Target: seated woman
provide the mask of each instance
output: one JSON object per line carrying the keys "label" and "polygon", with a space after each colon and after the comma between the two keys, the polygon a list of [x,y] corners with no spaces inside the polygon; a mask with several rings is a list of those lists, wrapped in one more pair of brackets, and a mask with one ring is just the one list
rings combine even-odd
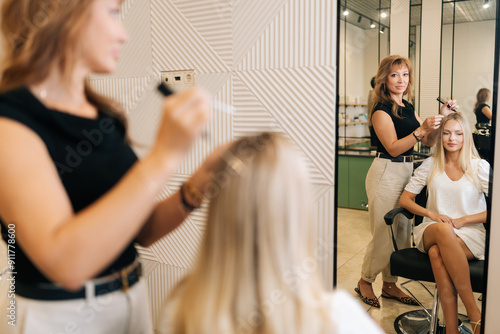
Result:
{"label": "seated woman", "polygon": [[[483,225],[487,218],[487,208],[485,196],[488,192],[488,186],[490,167],[486,161],[480,159],[474,146],[470,126],[465,116],[459,112],[450,114],[443,119],[434,155],[426,160],[416,169],[413,177],[406,187],[398,204],[413,213],[424,217],[423,222],[414,229],[415,242],[418,249],[429,254],[446,323],[446,334],[458,333],[458,327],[450,324],[458,324],[457,292],[464,304],[472,325],[474,333],[479,333],[481,315],[474,298],[470,280],[468,260],[477,259],[484,259],[485,247],[485,229]],[[423,189],[426,184],[428,188],[428,199],[425,209],[414,202],[415,197]]]}
{"label": "seated woman", "polygon": [[158,327],[161,333],[191,334],[218,333],[288,333],[382,333],[382,331],[353,297],[343,291],[326,291],[318,276],[319,262],[328,260],[317,249],[313,249],[316,233],[313,222],[313,209],[305,165],[296,151],[288,141],[276,135],[265,133],[257,136],[245,138],[234,143],[224,155],[220,166],[214,177],[215,181],[207,192],[212,194],[208,215],[207,228],[196,263],[192,271],[174,290],[168,300]]}

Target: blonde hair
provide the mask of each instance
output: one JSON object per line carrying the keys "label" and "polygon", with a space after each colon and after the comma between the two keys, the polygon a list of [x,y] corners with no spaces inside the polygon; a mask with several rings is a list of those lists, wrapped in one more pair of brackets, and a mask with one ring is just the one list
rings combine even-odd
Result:
{"label": "blonde hair", "polygon": [[485,88],[481,88],[477,93],[476,98],[476,102],[474,106],[474,113],[476,113],[477,108],[482,104],[483,104],[490,98],[490,94],[491,92],[489,89]]}
{"label": "blonde hair", "polygon": [[428,185],[434,177],[445,172],[445,163],[446,151],[443,145],[442,138],[445,124],[449,121],[452,120],[459,122],[463,132],[463,145],[460,151],[458,161],[458,166],[473,183],[477,185],[477,180],[471,165],[472,159],[481,159],[474,144],[472,136],[472,131],[468,120],[461,112],[455,112],[446,116],[442,121],[437,138],[437,142],[435,146],[433,155],[434,159],[433,168],[428,181]]}
{"label": "blonde hair", "polygon": [[194,269],[174,291],[171,297],[176,301],[176,308],[172,311],[173,333],[180,334],[229,333],[288,333],[323,333],[330,328],[326,307],[322,308],[321,297],[324,292],[317,274],[317,263],[313,256],[312,212],[309,187],[305,166],[298,158],[297,152],[287,140],[274,134],[265,133],[257,136],[244,138],[234,143],[224,156],[221,166],[215,174],[215,180],[208,192],[213,195],[210,203],[206,233]]}
{"label": "blonde hair", "polygon": [[[0,69],[0,92],[8,91],[26,85],[39,83],[48,77],[52,69],[56,66],[63,76],[68,79],[75,64],[78,52],[81,48],[81,33],[90,15],[90,5],[95,0],[3,0],[0,21],[3,38],[2,42],[4,51]],[[85,91],[88,100],[100,110],[114,116],[126,127],[126,121],[123,110],[117,103],[94,92],[86,82]]]}
{"label": "blonde hair", "polygon": [[410,101],[413,97],[412,91],[413,81],[413,67],[411,61],[405,57],[397,55],[391,55],[384,58],[380,63],[375,79],[375,87],[373,90],[372,100],[368,101],[369,107],[369,125],[372,125],[371,121],[371,117],[377,104],[380,103],[388,103],[392,105],[392,114],[396,117],[401,119],[403,117],[399,113],[399,106],[392,98],[387,88],[386,83],[388,75],[393,71],[395,67],[407,67],[409,74],[409,80],[408,85],[403,94],[407,96]]}

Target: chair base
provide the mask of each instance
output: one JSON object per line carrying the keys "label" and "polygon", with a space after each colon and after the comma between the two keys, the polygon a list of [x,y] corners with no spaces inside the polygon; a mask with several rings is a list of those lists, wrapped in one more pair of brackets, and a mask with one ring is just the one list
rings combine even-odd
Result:
{"label": "chair base", "polygon": [[[394,327],[397,334],[428,334],[431,325],[430,320],[427,313],[423,310],[414,310],[407,312],[403,313],[396,318],[394,323]],[[459,314],[459,318],[458,323],[460,333],[465,334],[473,334],[469,328],[465,327],[464,322],[468,322],[468,319],[465,315]],[[444,325],[437,325],[437,334],[445,334],[446,328]],[[426,310],[430,313],[433,310]]]}

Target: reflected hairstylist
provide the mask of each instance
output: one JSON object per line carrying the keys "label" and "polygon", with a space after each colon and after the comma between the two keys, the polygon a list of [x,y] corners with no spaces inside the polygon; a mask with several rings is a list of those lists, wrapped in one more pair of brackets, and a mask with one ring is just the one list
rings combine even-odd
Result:
{"label": "reflected hairstylist", "polygon": [[[374,142],[377,147],[377,154],[368,172],[366,179],[366,188],[369,205],[369,215],[372,237],[367,247],[363,263],[361,277],[355,290],[364,302],[375,307],[381,306],[373,290],[372,285],[378,275],[382,273],[383,284],[382,289],[382,297],[394,299],[406,304],[416,305],[416,302],[405,294],[396,286],[397,278],[390,274],[389,261],[392,248],[388,231],[383,216],[390,210],[396,206],[400,195],[404,187],[409,180],[413,170],[413,146],[421,140],[426,146],[433,146],[436,141],[437,131],[443,117],[459,107],[455,101],[448,101],[442,106],[440,115],[431,116],[422,121],[418,116],[413,106],[404,97],[411,99],[412,95],[413,75],[413,68],[410,60],[401,56],[393,55],[385,58],[380,62],[375,81],[374,97],[369,109],[371,115],[370,119],[374,130]],[[410,227],[410,221],[400,219],[395,228],[399,246],[403,247],[409,245]]]}

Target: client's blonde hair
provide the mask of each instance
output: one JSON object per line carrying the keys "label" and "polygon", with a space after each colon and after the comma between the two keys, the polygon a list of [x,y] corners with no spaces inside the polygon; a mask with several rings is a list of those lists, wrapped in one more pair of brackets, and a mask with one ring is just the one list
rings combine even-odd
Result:
{"label": "client's blonde hair", "polygon": [[274,134],[265,133],[260,135],[239,140],[227,151],[208,191],[212,196],[210,204],[206,233],[194,269],[174,291],[172,295],[176,302],[172,314],[172,333],[181,334],[228,333],[287,333],[325,333],[333,330],[325,307],[321,301],[324,290],[317,274],[318,265],[313,255],[312,204],[305,164],[301,160],[296,149],[286,139]]}
{"label": "client's blonde hair", "polygon": [[443,146],[442,137],[445,124],[451,120],[456,120],[461,126],[463,133],[463,145],[460,151],[458,161],[458,166],[474,184],[478,185],[477,180],[471,165],[472,159],[481,159],[474,144],[472,136],[472,131],[468,120],[461,112],[455,112],[454,113],[448,114],[442,121],[433,154],[434,160],[433,168],[429,178],[429,183],[436,176],[445,172],[445,161],[446,151]]}

